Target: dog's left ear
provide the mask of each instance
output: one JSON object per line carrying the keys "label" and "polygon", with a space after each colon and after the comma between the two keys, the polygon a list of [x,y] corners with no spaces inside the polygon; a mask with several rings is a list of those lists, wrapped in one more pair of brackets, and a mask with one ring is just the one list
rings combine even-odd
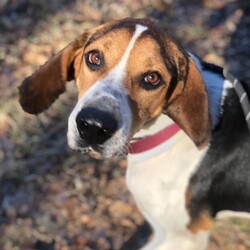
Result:
{"label": "dog's left ear", "polygon": [[188,64],[184,67],[181,68],[188,72],[183,75],[181,81],[177,83],[177,87],[173,94],[173,99],[168,103],[164,113],[166,114],[178,124],[184,131],[193,141],[198,148],[202,148],[209,142],[211,130],[211,124],[209,112],[208,98],[206,90],[204,81],[195,63],[191,57],[187,56],[185,60]]}
{"label": "dog's left ear", "polygon": [[66,82],[75,79],[77,75],[79,70],[82,53],[82,49],[88,37],[88,33],[86,32],[78,37],[66,47],[54,56],[42,66],[33,74],[24,80],[19,88],[19,100],[22,107],[26,112],[33,114],[37,114],[43,111],[49,107],[55,100],[59,95],[65,91],[65,86]]}

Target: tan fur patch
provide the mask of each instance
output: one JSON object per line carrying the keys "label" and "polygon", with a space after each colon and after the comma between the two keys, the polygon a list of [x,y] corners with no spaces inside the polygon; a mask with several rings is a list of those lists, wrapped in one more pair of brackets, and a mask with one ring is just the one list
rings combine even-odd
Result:
{"label": "tan fur patch", "polygon": [[[196,218],[194,218],[190,215],[190,221],[187,227],[191,232],[195,234],[201,231],[206,231],[210,230],[213,225],[214,221],[214,220],[211,216],[208,210],[202,210],[199,214],[194,217]],[[185,194],[186,208],[190,214],[190,206],[193,201],[192,200],[193,196],[189,186]]]}
{"label": "tan fur patch", "polygon": [[210,230],[213,225],[213,220],[208,211],[204,211],[200,213],[197,219],[193,220],[191,220],[187,227],[191,232],[195,234],[201,231],[206,231]]}

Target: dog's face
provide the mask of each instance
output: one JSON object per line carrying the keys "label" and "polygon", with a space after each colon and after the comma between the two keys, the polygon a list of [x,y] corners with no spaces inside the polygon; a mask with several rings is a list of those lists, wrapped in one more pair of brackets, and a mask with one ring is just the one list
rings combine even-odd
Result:
{"label": "dog's face", "polygon": [[96,151],[104,157],[111,157],[124,152],[130,139],[143,125],[163,112],[172,117],[199,147],[208,142],[210,127],[207,96],[202,78],[192,59],[177,44],[174,40],[165,33],[153,26],[151,22],[144,20],[125,19],[108,23],[87,32],[80,36],[62,51],[56,55],[33,75],[25,80],[20,88],[20,102],[24,109],[31,113],[39,113],[49,106],[59,94],[64,91],[66,81],[76,79],[79,95],[78,101],[69,118],[68,127],[68,141],[71,148],[83,151]]}

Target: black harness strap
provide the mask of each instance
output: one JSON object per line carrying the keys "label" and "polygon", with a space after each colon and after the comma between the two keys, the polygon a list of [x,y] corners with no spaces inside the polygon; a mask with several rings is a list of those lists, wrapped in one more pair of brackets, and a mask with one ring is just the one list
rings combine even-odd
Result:
{"label": "black harness strap", "polygon": [[244,113],[247,125],[250,132],[250,104],[247,93],[246,92],[240,81],[232,75],[231,75],[227,69],[224,69],[223,73],[225,78],[225,79],[229,80],[232,84],[238,97],[242,108]]}

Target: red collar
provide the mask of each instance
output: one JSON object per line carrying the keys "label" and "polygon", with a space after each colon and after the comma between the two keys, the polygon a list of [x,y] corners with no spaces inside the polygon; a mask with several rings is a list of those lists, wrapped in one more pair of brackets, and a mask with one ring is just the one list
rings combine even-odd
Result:
{"label": "red collar", "polygon": [[139,139],[135,141],[130,142],[129,149],[129,153],[132,154],[143,153],[141,152],[147,151],[165,142],[175,135],[180,129],[178,125],[174,123],[174,124],[169,125],[169,126],[153,135],[145,137],[146,138]]}

